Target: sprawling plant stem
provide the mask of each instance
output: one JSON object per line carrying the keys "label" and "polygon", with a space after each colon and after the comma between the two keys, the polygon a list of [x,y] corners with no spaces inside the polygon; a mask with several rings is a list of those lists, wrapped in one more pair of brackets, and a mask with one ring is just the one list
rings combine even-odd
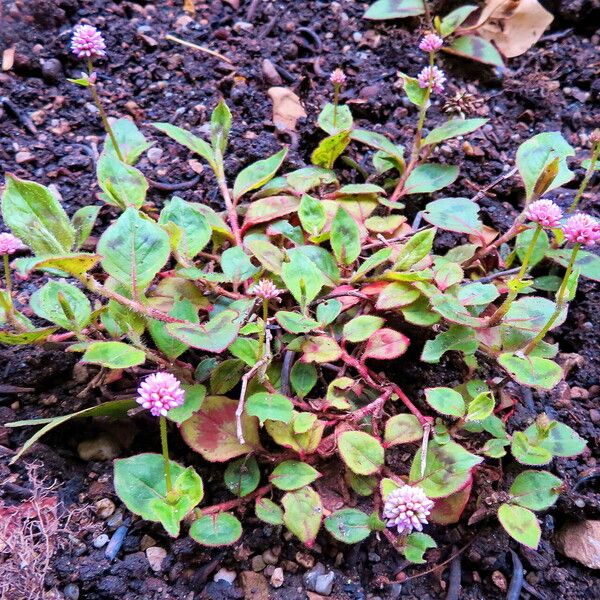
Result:
{"label": "sprawling plant stem", "polygon": [[542,341],[545,336],[555,323],[564,308],[565,300],[565,296],[569,280],[572,273],[577,255],[580,248],[580,244],[575,244],[572,250],[571,256],[560,287],[557,293],[557,297],[556,308],[542,329],[524,349],[524,354],[528,354],[532,352],[540,341]]}
{"label": "sprawling plant stem", "polygon": [[[94,102],[99,112],[105,131],[109,136],[116,153],[120,161],[124,162],[124,158],[122,154],[111,126],[96,89],[95,82],[90,81],[89,87]],[[93,73],[93,67],[92,60],[90,57],[87,62],[89,76],[91,77]]]}
{"label": "sprawling plant stem", "polygon": [[524,278],[539,237],[543,229],[538,223],[530,242],[518,273],[512,281],[511,289],[503,303],[490,318],[487,326],[492,327],[498,324],[508,311],[513,302],[517,297],[519,292],[519,288]]}
{"label": "sprawling plant stem", "polygon": [[223,157],[217,148],[214,169],[220,191],[224,201],[228,217],[228,221],[234,236],[236,245],[241,246],[243,244],[236,207],[229,190],[224,171]]}
{"label": "sprawling plant stem", "polygon": [[208,515],[228,511],[255,499],[263,497],[272,490],[272,486],[270,483],[259,488],[253,492],[245,496],[196,510],[197,515]]}
{"label": "sprawling plant stem", "polygon": [[600,155],[600,141],[593,146],[590,162],[583,179],[573,200],[567,212],[572,214],[576,209],[593,175],[596,168],[596,165]]}
{"label": "sprawling plant stem", "polygon": [[160,427],[160,431],[162,454],[164,462],[165,479],[167,494],[167,499],[172,495],[173,489],[170,468],[170,463],[168,446],[166,417],[162,416],[159,419]]}

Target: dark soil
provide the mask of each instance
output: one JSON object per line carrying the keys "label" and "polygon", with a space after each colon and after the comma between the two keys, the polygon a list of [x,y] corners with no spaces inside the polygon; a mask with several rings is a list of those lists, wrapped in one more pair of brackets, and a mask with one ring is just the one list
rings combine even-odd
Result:
{"label": "dark soil", "polygon": [[[422,66],[422,56],[415,49],[419,37],[418,20],[375,25],[360,18],[367,3],[351,1],[287,0],[250,2],[198,1],[195,20],[186,16],[179,0],[148,2],[88,0],[20,0],[3,3],[0,49],[16,47],[13,70],[0,73],[0,160],[4,170],[55,187],[69,213],[95,201],[94,156],[103,136],[99,121],[86,91],[65,81],[77,76],[82,66],[67,52],[72,25],[86,18],[106,35],[110,59],[99,64],[100,90],[112,116],[131,116],[164,153],[138,164],[148,177],[169,184],[194,178],[198,169],[186,150],[154,134],[149,122],[166,121],[201,130],[218,99],[226,98],[235,119],[226,166],[230,174],[290,143],[287,168],[304,165],[319,138],[312,123],[329,94],[328,73],[341,65],[350,79],[344,94],[361,126],[383,132],[399,143],[409,142],[415,116],[397,84],[397,70],[414,75]],[[550,469],[564,479],[568,490],[553,509],[543,516],[543,540],[537,552],[513,543],[495,521],[430,529],[440,546],[429,554],[429,566],[409,567],[383,539],[372,538],[354,547],[343,547],[323,533],[316,548],[309,552],[277,529],[257,522],[250,509],[244,516],[245,536],[236,547],[209,551],[185,537],[171,541],[159,527],[131,518],[113,493],[110,461],[84,462],[78,456],[77,443],[105,434],[102,423],[86,421],[67,425],[47,437],[26,458],[40,462],[47,477],[62,484],[58,494],[68,512],[110,498],[118,508],[107,520],[94,511],[73,517],[74,531],[65,550],[56,554],[46,579],[48,589],[88,600],[170,598],[244,598],[239,576],[234,587],[212,581],[218,568],[249,572],[251,557],[279,545],[286,577],[282,588],[259,592],[246,585],[246,598],[305,599],[302,575],[310,561],[319,561],[336,572],[332,599],[443,599],[449,575],[449,558],[461,548],[462,599],[504,599],[513,568],[509,547],[519,554],[527,573],[522,598],[600,598],[600,583],[593,572],[556,553],[551,535],[568,518],[600,518],[600,488],[592,482],[572,491],[579,478],[595,471],[600,454],[599,369],[600,292],[592,282],[584,280],[566,323],[555,335],[566,360],[573,363],[566,382],[549,394],[508,388],[519,401],[508,426],[522,428],[542,411],[570,425],[589,441],[589,449],[577,459],[556,459]],[[490,122],[466,142],[455,142],[441,148],[442,155],[461,164],[461,179],[447,194],[471,196],[511,167],[518,144],[537,132],[561,130],[581,156],[591,130],[600,125],[599,35],[593,31],[600,13],[596,0],[556,0],[547,7],[557,15],[553,26],[537,46],[502,70],[447,58],[449,82],[446,99],[466,90],[477,99],[469,114],[490,116]],[[133,379],[86,389],[94,373],[74,366],[75,359],[58,348],[0,350],[0,422],[70,413],[126,392]],[[268,88],[276,83],[261,71],[263,60],[271,60],[283,83],[299,95],[309,115],[294,138],[273,128]],[[465,374],[456,360],[449,359],[436,368],[419,366],[416,354],[389,368],[415,398],[425,386],[460,382]],[[516,179],[508,178],[480,201],[487,223],[503,230],[510,223],[523,196]],[[110,431],[124,454],[142,450],[156,451],[158,438],[151,422],[141,417]],[[177,195],[219,206],[212,174],[205,167],[196,186]],[[205,479],[220,479],[220,468],[204,464],[173,434],[173,455],[184,463],[197,465]],[[28,484],[22,466],[7,467],[7,458],[0,467],[0,481],[15,473],[17,483],[3,488],[4,502],[16,502]],[[111,535],[122,525],[128,527],[122,547],[113,561],[91,543],[101,532]],[[168,32],[212,49],[232,59],[233,65],[162,39]],[[0,429],[0,448],[7,457],[32,431]],[[152,572],[143,551],[150,544],[168,550],[161,573]],[[501,466],[490,461],[478,474],[477,490],[491,489]],[[569,188],[555,191],[557,201],[567,204],[582,173]],[[150,199],[160,207],[170,193],[153,190]],[[25,304],[35,282],[22,283],[20,300]],[[582,201],[585,210],[595,211],[593,188]],[[443,115],[441,103],[433,106],[431,124],[439,123]],[[406,457],[399,451],[391,460],[405,470]],[[444,565],[427,576],[414,577],[437,565]],[[418,202],[407,209],[410,217],[421,207]],[[110,208],[102,208],[104,222],[111,218]],[[9,392],[9,385],[31,389]],[[447,2],[441,13],[458,4]],[[369,158],[356,154],[358,163]]]}

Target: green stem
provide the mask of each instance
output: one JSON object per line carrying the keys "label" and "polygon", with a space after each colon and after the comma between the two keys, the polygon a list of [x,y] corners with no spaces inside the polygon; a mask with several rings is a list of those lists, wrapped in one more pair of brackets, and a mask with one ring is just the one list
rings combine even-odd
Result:
{"label": "green stem", "polygon": [[498,324],[508,311],[512,303],[518,295],[519,290],[519,286],[525,275],[537,243],[537,241],[542,231],[542,227],[538,224],[535,230],[526,252],[519,271],[517,275],[512,279],[513,285],[502,305],[493,313],[488,322],[488,326],[492,327]]}
{"label": "green stem", "polygon": [[333,113],[333,127],[335,130],[336,126],[337,116],[337,111],[339,99],[340,85],[338,84],[334,84],[334,93],[333,104],[334,108]]}
{"label": "green stem", "polygon": [[167,497],[172,496],[172,489],[173,489],[170,469],[170,465],[167,436],[167,424],[165,416],[160,416],[160,431],[162,451],[164,462],[165,479],[166,483]]}
{"label": "green stem", "polygon": [[[120,161],[125,162],[122,154],[105,111],[98,95],[95,83],[91,82],[89,86],[93,100],[99,112],[104,129],[110,138],[118,158]],[[91,76],[93,72],[93,67],[91,58],[87,61],[88,73]]]}
{"label": "green stem", "polygon": [[556,308],[546,324],[531,342],[525,347],[524,352],[526,355],[532,352],[540,341],[541,341],[550,330],[561,313],[564,306],[564,298],[569,280],[572,273],[576,258],[577,255],[580,248],[580,244],[575,244],[562,282],[557,294],[557,304]]}
{"label": "green stem", "polygon": [[585,175],[571,204],[567,212],[569,213],[573,213],[577,207],[592,177],[595,170],[596,164],[600,155],[600,143],[596,143],[591,154],[590,164],[587,169]]}
{"label": "green stem", "polygon": [[258,360],[263,359],[264,351],[267,325],[268,313],[268,300],[263,299],[262,304],[262,309],[263,327],[259,333],[258,346]]}

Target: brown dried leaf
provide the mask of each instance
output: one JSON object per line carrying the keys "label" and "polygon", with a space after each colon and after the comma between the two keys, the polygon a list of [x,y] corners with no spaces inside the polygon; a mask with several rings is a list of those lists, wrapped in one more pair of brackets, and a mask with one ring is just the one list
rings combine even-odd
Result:
{"label": "brown dried leaf", "polygon": [[307,115],[300,101],[299,97],[288,88],[282,87],[272,87],[267,91],[273,103],[273,123],[279,129],[290,131],[295,131],[296,125],[299,118],[307,117]]}
{"label": "brown dried leaf", "polygon": [[553,15],[541,6],[538,0],[488,0],[485,5],[473,32],[489,41],[493,41],[501,53],[509,58],[523,54],[539,40],[545,30],[553,21]]}

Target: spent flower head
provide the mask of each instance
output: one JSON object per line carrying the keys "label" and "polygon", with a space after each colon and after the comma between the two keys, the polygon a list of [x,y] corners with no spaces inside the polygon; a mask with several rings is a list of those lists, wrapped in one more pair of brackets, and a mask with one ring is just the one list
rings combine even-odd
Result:
{"label": "spent flower head", "polygon": [[434,505],[433,501],[428,498],[423,489],[417,486],[405,485],[390,492],[384,504],[382,516],[387,520],[387,527],[397,527],[398,534],[409,533],[414,529],[418,531],[422,531],[423,525],[427,524],[427,517],[430,513]]}
{"label": "spent flower head", "polygon": [[435,66],[426,66],[417,76],[418,85],[422,88],[427,88],[431,85],[432,92],[441,93],[444,89],[444,83],[446,80],[446,76],[442,70]]}
{"label": "spent flower head", "polygon": [[525,213],[526,218],[536,223],[545,228],[555,228],[559,226],[563,215],[560,207],[550,200],[542,199],[530,204]]}
{"label": "spent flower head", "polygon": [[337,68],[330,74],[330,80],[333,85],[342,86],[346,84],[347,79],[345,74],[342,69]]}
{"label": "spent flower head", "polygon": [[419,44],[419,49],[426,52],[435,52],[440,49],[443,45],[443,39],[435,33],[427,33],[421,40]]}
{"label": "spent flower head", "polygon": [[11,255],[18,251],[26,248],[26,247],[19,238],[10,233],[0,233],[0,255]]}
{"label": "spent flower head", "polygon": [[278,289],[272,281],[267,279],[262,279],[250,289],[250,293],[255,296],[264,300],[276,298],[282,294],[283,290]]}
{"label": "spent flower head", "polygon": [[83,24],[78,24],[73,30],[73,35],[71,41],[71,48],[74,54],[80,59],[95,58],[100,58],[105,56],[106,45],[103,37],[99,30],[91,25]]}
{"label": "spent flower head", "polygon": [[166,416],[170,409],[180,406],[184,403],[185,391],[182,389],[180,381],[172,374],[165,372],[158,372],[148,376],[143,380],[138,389],[138,397],[136,400],[142,407],[149,410],[153,416]]}
{"label": "spent flower head", "polygon": [[568,242],[581,244],[585,246],[594,246],[600,239],[600,223],[595,219],[589,215],[583,213],[579,213],[567,219],[563,228],[563,232]]}

